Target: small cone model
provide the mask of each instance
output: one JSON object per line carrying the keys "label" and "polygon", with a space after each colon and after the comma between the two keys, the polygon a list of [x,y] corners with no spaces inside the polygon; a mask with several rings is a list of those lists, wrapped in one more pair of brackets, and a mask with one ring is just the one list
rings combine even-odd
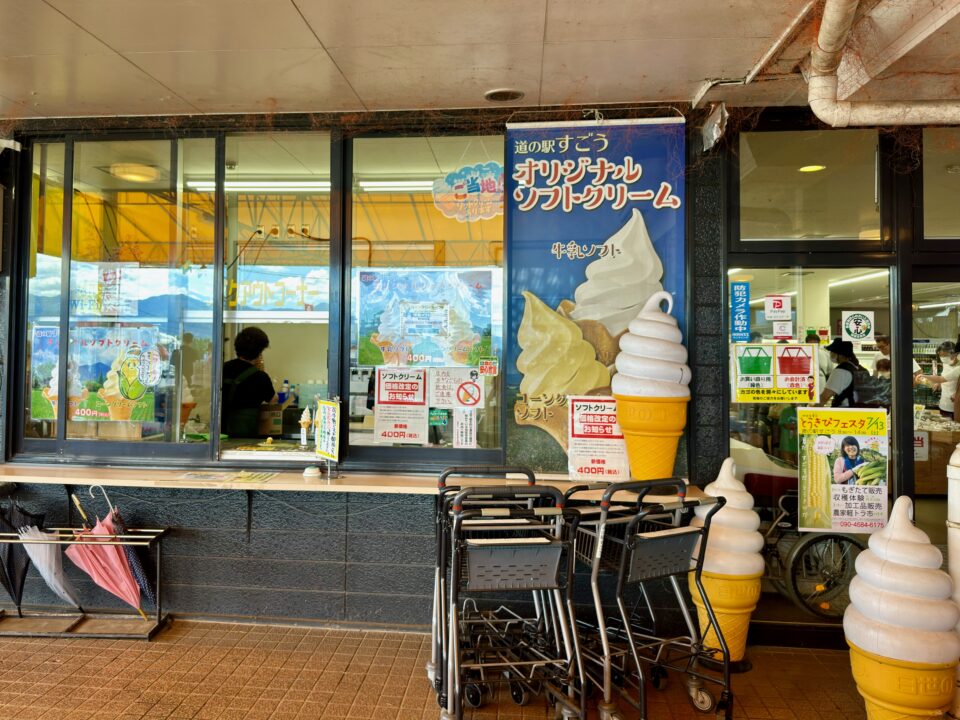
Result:
{"label": "small cone model", "polygon": [[[612,392],[617,401],[617,418],[625,438],[632,477],[639,480],[672,477],[678,443],[685,427],[691,372],[686,363],[687,354],[677,322],[671,315],[673,297],[665,291],[658,291],[650,296],[637,316],[628,324],[628,331],[620,337],[620,351],[616,359],[616,373],[611,381]],[[666,313],[661,310],[662,302],[668,303]]]}
{"label": "small cone model", "polygon": [[[762,555],[763,537],[758,531],[760,523],[759,515],[753,510],[754,499],[736,475],[736,468],[732,458],[727,458],[722,465],[718,478],[703,489],[707,495],[726,498],[726,503],[712,518],[707,543],[701,580],[729,651],[731,662],[741,661],[745,655],[750,618],[759,598],[765,563]],[[709,617],[695,582],[695,574],[689,573],[689,587],[693,601],[696,606],[701,630],[707,629],[703,638],[704,646],[711,648],[721,648],[715,631],[709,624]],[[695,508],[696,516],[690,524],[701,527],[710,507]],[[720,658],[723,654],[716,652],[715,657]]]}
{"label": "small cone model", "polygon": [[906,496],[897,499],[885,529],[871,536],[868,550],[860,553],[856,561],[856,575],[850,585],[850,603],[844,615],[844,630],[851,653],[851,666],[858,690],[865,700],[868,720],[884,720],[943,717],[953,701],[956,670],[960,656],[960,637],[956,630],[960,609],[951,598],[953,587],[950,577],[940,569],[943,555],[930,542],[926,534],[912,525],[912,501]]}

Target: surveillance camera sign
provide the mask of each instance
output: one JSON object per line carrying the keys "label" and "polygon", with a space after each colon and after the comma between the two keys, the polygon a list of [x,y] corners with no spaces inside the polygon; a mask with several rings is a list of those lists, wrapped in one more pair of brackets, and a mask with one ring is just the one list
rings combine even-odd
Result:
{"label": "surveillance camera sign", "polygon": [[847,341],[856,342],[874,342],[874,311],[842,311],[842,339]]}

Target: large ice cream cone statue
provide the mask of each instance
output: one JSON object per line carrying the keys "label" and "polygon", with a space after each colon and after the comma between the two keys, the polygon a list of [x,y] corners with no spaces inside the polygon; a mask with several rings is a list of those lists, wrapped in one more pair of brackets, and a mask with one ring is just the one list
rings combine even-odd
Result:
{"label": "large ice cream cone statue", "polygon": [[[716,479],[704,488],[705,494],[715,497],[725,497],[726,505],[713,515],[708,535],[701,581],[704,587],[704,593],[712,608],[733,662],[742,660],[745,654],[751,615],[759,599],[765,563],[762,555],[763,537],[758,531],[761,519],[753,509],[754,499],[736,475],[736,468],[732,458],[726,458]],[[705,630],[703,641],[708,648],[721,648],[692,572],[689,576],[689,586],[693,601],[697,608],[701,630]],[[690,524],[701,527],[710,507],[695,508],[696,516]]]}
{"label": "large ice cream cone statue", "polygon": [[858,690],[865,700],[868,720],[943,717],[953,701],[957,664],[960,657],[960,637],[956,630],[960,609],[952,600],[953,584],[950,577],[940,569],[943,555],[930,542],[926,534],[912,525],[912,501],[904,496],[897,499],[885,529],[871,536],[868,549],[856,558],[857,573],[850,585],[850,603],[844,615],[844,631],[851,650],[851,666]]}
{"label": "large ice cream cone statue", "polygon": [[[672,297],[668,292],[660,291],[650,296],[638,315],[629,323],[628,331],[620,337],[620,351],[616,358],[616,373],[612,380],[612,392],[617,401],[617,417],[626,442],[632,477],[636,479],[655,479],[672,476],[677,447],[685,426],[691,374],[677,321],[669,314],[672,309]],[[667,302],[666,313],[660,309],[661,302]]]}
{"label": "large ice cream cone statue", "polygon": [[520,425],[532,425],[547,431],[565,450],[567,445],[567,428],[568,406],[566,400],[567,395],[582,395],[610,383],[610,374],[606,367],[597,361],[594,348],[586,342],[576,324],[552,310],[533,294],[527,291],[523,292],[526,303],[517,338],[522,350],[517,360],[517,367],[523,375],[519,388],[522,398],[516,404],[514,410],[516,422]]}

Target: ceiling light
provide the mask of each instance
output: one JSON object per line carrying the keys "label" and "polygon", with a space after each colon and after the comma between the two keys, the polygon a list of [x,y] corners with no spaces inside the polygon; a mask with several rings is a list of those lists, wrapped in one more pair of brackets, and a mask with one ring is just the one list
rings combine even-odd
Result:
{"label": "ceiling light", "polygon": [[882,270],[876,272],[840,280],[833,281],[828,283],[828,287],[831,288],[847,285],[863,281],[885,277],[889,274],[889,270]]}
{"label": "ceiling light", "polygon": [[428,192],[433,190],[434,184],[434,180],[406,180],[374,181],[360,180],[358,183],[360,189],[366,192]]}
{"label": "ceiling light", "polygon": [[950,302],[927,304],[916,305],[917,309],[930,309],[948,307],[956,306],[960,305],[960,301],[954,301]]}
{"label": "ceiling light", "polygon": [[945,166],[945,171],[949,174],[960,175],[960,164],[952,164]]}
{"label": "ceiling light", "polygon": [[488,91],[484,94],[484,98],[490,102],[510,102],[519,100],[524,97],[524,93],[518,90],[509,88],[499,88]]}
{"label": "ceiling light", "polygon": [[108,169],[109,174],[120,179],[131,182],[144,183],[151,182],[157,180],[160,174],[159,170],[156,166],[142,163],[124,163],[118,162],[110,165]]}
{"label": "ceiling light", "polygon": [[801,166],[798,170],[799,172],[810,173],[822,171],[826,169],[826,165],[813,164],[809,165]]}
{"label": "ceiling light", "polygon": [[738,267],[736,268],[732,268],[727,271],[727,275],[730,276],[742,271],[744,269],[742,268]]}
{"label": "ceiling light", "polygon": [[[298,181],[294,180],[274,181],[238,181],[226,180],[225,185],[225,191],[231,192],[270,193],[329,192],[331,188],[330,181]],[[198,192],[214,192],[216,183],[210,179],[200,181],[186,181],[187,187]]]}
{"label": "ceiling light", "polygon": [[[779,296],[785,296],[792,297],[797,295],[797,291],[787,291],[789,292],[777,293],[772,293],[772,295]],[[765,302],[765,297],[761,297],[754,300],[750,301],[749,305],[754,305],[761,304]]]}

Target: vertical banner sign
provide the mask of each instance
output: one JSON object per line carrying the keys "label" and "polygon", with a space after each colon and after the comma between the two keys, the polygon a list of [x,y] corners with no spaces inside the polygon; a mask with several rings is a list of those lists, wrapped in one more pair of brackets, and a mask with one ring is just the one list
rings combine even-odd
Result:
{"label": "vertical banner sign", "polygon": [[835,531],[861,533],[871,533],[883,528],[887,518],[887,485],[889,450],[887,413],[881,409],[832,408],[799,408],[797,412],[799,440],[799,530],[804,531]]}
{"label": "vertical banner sign", "polygon": [[467,409],[458,407],[453,409],[453,444],[455,448],[477,448],[477,414],[475,409]]}
{"label": "vertical banner sign", "polygon": [[318,400],[315,416],[316,454],[320,457],[333,461],[338,462],[340,409],[338,401]]}
{"label": "vertical banner sign", "polygon": [[749,313],[750,291],[750,282],[733,282],[730,287],[731,299],[731,342],[748,342],[750,338],[750,317]]}
{"label": "vertical banner sign", "polygon": [[731,375],[734,379],[732,401],[738,403],[782,403],[803,404],[816,402],[820,394],[817,353],[820,346],[813,344],[792,344],[777,343],[769,344],[731,345]]}
{"label": "vertical banner sign", "polygon": [[570,411],[568,469],[571,478],[611,481],[627,481],[631,479],[625,441],[616,417],[616,400],[612,397],[590,396],[570,396],[569,401]]}
{"label": "vertical banner sign", "polygon": [[427,441],[428,427],[428,408],[426,400],[426,368],[377,367],[374,434],[374,442],[381,443],[422,444]]}
{"label": "vertical banner sign", "polygon": [[533,459],[541,470],[563,470],[567,465],[569,396],[609,396],[611,375],[620,337],[652,294],[665,289],[673,296],[673,313],[685,334],[684,127],[683,118],[507,125],[506,143],[507,175],[506,244],[510,269],[506,374],[508,397],[508,460]]}

